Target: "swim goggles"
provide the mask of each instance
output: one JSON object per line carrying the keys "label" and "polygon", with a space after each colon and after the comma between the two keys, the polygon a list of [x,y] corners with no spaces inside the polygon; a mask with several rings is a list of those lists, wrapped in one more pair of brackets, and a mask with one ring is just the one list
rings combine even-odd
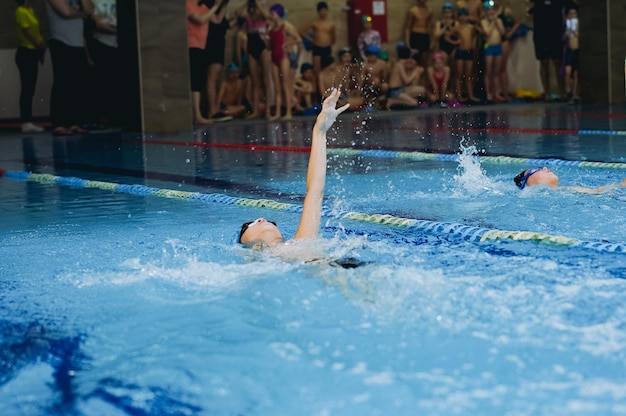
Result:
{"label": "swim goggles", "polygon": [[526,170],[525,173],[523,172],[514,178],[514,180],[516,184],[520,189],[524,189],[526,185],[526,183],[529,177],[538,172],[544,169],[545,168],[534,168],[532,169]]}
{"label": "swim goggles", "polygon": [[[243,235],[248,229],[249,227],[253,226],[257,223],[256,220],[254,221],[247,222],[243,224],[242,224],[238,239],[238,243],[241,243],[241,239]],[[276,222],[271,221],[267,221],[270,223],[274,225],[275,226],[277,226]]]}

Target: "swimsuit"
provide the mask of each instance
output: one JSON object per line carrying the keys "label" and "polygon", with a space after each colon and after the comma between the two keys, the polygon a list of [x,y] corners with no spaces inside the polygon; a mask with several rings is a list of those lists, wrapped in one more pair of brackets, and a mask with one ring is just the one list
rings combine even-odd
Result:
{"label": "swimsuit", "polygon": [[280,67],[281,63],[283,59],[289,59],[289,55],[284,49],[285,40],[285,36],[284,27],[282,26],[277,30],[273,30],[269,32],[270,41],[271,49],[271,56],[272,62],[276,65]]}
{"label": "swimsuit", "polygon": [[[445,73],[443,73],[442,72],[441,77],[436,76],[439,75],[435,72],[433,72],[433,78],[440,91],[441,91],[445,77]],[[433,87],[433,92],[435,92],[434,88],[434,84]]]}
{"label": "swimsuit", "polygon": [[260,60],[263,52],[266,48],[266,44],[261,35],[262,34],[266,33],[267,28],[267,24],[265,20],[261,19],[255,20],[249,17],[248,17],[246,21],[247,27],[247,48],[248,54],[255,58],[258,62]]}
{"label": "swimsuit", "polygon": [[456,49],[455,59],[459,60],[468,61],[473,61],[474,57],[473,50],[470,50]]}
{"label": "swimsuit", "polygon": [[332,55],[332,47],[330,46],[322,47],[314,45],[312,47],[312,55],[315,56],[319,56],[323,58],[327,57]]}
{"label": "swimsuit", "polygon": [[[448,33],[451,28],[449,26],[448,29],[444,31],[444,32],[439,39],[439,49],[446,53],[446,54],[450,55],[455,48],[455,45],[449,42],[445,39],[445,35]],[[442,29],[447,26],[445,26],[442,21],[440,24],[440,28]],[[454,27],[454,22],[453,25]]]}
{"label": "swimsuit", "polygon": [[577,49],[574,50],[567,48],[566,52],[565,61],[566,66],[571,66],[573,72],[579,69],[579,50]]}
{"label": "swimsuit", "polygon": [[410,46],[412,49],[416,49],[421,52],[427,52],[430,48],[430,35],[428,34],[413,32],[411,32],[410,37]]}
{"label": "swimsuit", "polygon": [[486,43],[484,50],[484,55],[487,56],[501,56],[503,52],[503,49],[501,44],[493,45],[487,45]]}
{"label": "swimsuit", "polygon": [[398,98],[400,95],[401,94],[405,92],[405,87],[399,87],[397,88],[390,88],[388,92],[389,98]]}

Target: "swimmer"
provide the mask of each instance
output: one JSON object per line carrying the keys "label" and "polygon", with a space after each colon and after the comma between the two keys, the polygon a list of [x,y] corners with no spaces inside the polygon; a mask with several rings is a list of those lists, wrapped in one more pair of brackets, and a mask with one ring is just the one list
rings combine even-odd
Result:
{"label": "swimmer", "polygon": [[[318,236],[321,220],[321,213],[326,175],[326,133],[333,124],[337,116],[349,108],[349,104],[335,108],[341,92],[334,88],[327,98],[322,102],[322,109],[317,118],[312,133],[312,142],[307,173],[306,186],[306,191],[301,218],[294,240],[303,239],[313,239]],[[258,250],[262,250],[266,248],[274,248],[284,244],[283,237],[276,224],[263,218],[259,218],[254,221],[243,224],[237,241],[245,246]]]}
{"label": "swimmer", "polygon": [[553,188],[567,189],[582,193],[591,194],[600,194],[619,187],[626,187],[626,177],[619,183],[615,183],[609,184],[595,188],[590,188],[578,186],[558,186],[559,180],[558,176],[547,167],[543,167],[524,170],[514,178],[514,182],[520,189],[524,189],[526,186],[543,185],[547,185]]}

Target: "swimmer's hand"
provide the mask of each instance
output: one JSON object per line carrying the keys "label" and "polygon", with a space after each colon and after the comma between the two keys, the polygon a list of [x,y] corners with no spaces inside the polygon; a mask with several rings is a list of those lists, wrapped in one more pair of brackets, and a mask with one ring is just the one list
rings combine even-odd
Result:
{"label": "swimmer's hand", "polygon": [[317,122],[316,124],[323,133],[327,132],[333,124],[339,114],[340,114],[349,108],[349,103],[339,108],[335,108],[338,100],[341,94],[339,90],[335,88],[331,92],[327,98],[323,101],[322,105],[322,109],[317,118]]}

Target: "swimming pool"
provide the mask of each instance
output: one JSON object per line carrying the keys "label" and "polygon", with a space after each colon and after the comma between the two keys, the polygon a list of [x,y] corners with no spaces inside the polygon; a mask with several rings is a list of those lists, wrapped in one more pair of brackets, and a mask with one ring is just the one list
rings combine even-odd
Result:
{"label": "swimming pool", "polygon": [[[247,121],[213,126],[203,131],[146,136],[106,134],[72,138],[0,136],[3,220],[0,224],[1,332],[0,414],[346,415],[481,414],[540,415],[567,414],[621,414],[626,412],[626,313],[625,190],[594,196],[532,188],[519,192],[511,178],[539,158],[554,169],[563,184],[597,186],[626,177],[626,116],[605,109],[531,105],[481,109],[345,115],[331,137],[322,246],[329,258],[353,257],[366,264],[354,269],[289,262],[245,250],[234,243],[240,223],[261,216],[277,221],[286,236],[294,235],[303,193],[311,119],[274,123]],[[525,231],[529,234],[504,234],[499,231]]]}

